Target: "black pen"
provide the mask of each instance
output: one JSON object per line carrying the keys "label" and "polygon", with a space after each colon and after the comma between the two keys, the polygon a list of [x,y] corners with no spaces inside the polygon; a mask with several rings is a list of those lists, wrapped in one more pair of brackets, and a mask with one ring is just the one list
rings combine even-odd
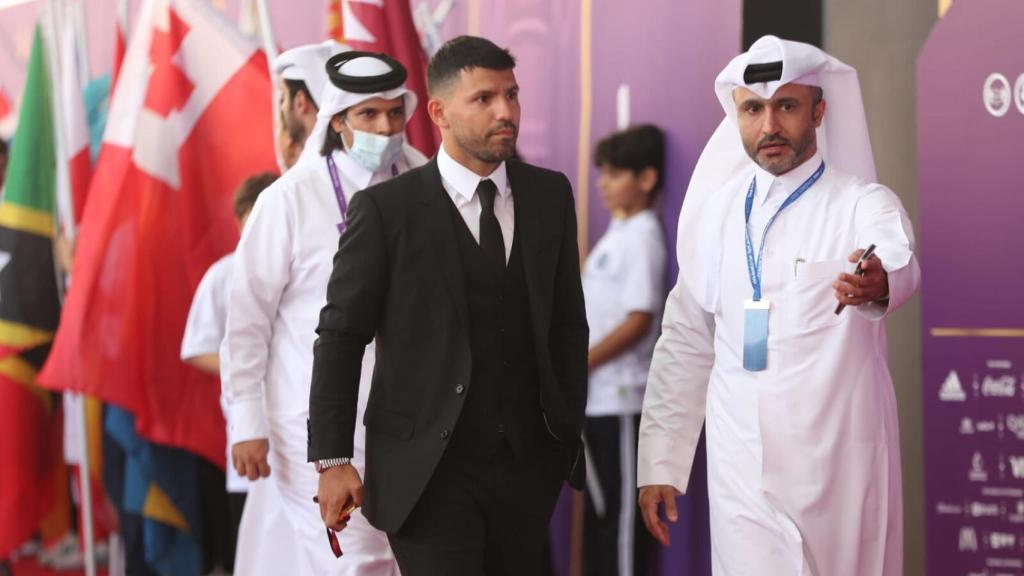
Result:
{"label": "black pen", "polygon": [[[877,245],[871,244],[863,253],[857,262],[857,264],[853,274],[859,276],[864,276],[864,271],[862,268],[862,264],[872,256]],[[835,309],[835,314],[839,315],[845,307],[846,305],[840,302]]]}

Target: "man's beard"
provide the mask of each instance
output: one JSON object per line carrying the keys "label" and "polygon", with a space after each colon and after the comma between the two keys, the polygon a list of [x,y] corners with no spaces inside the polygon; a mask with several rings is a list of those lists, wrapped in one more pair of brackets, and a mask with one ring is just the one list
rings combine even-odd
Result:
{"label": "man's beard", "polygon": [[[499,163],[509,159],[515,155],[518,132],[518,126],[510,122],[505,122],[498,126],[490,129],[481,137],[471,137],[459,131],[454,131],[455,139],[462,148],[479,160],[486,163]],[[494,146],[488,146],[488,140],[493,133],[505,129],[512,129],[513,136],[506,145]]]}
{"label": "man's beard", "polygon": [[[812,127],[799,138],[795,144],[780,135],[772,135],[762,138],[753,147],[744,142],[744,146],[749,157],[762,168],[766,171],[776,176],[786,173],[805,162],[808,151],[815,142],[815,129]],[[790,159],[781,158],[761,160],[758,155],[762,147],[773,144],[781,144],[787,146],[794,152]]]}
{"label": "man's beard", "polygon": [[301,122],[289,111],[282,115],[282,120],[285,130],[294,143],[304,143],[308,136],[308,132],[304,124]]}

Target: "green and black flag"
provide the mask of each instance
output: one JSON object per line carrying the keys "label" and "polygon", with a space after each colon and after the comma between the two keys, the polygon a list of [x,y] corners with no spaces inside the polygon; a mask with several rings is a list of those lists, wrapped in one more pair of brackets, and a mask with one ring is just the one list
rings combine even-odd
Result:
{"label": "green and black flag", "polygon": [[46,536],[59,535],[68,528],[67,502],[59,502],[68,477],[60,458],[60,425],[52,394],[37,386],[36,377],[47,357],[59,319],[60,306],[53,251],[56,156],[50,85],[42,40],[37,27],[31,53],[16,135],[10,156],[4,194],[0,202],[0,519],[0,559],[40,530]]}

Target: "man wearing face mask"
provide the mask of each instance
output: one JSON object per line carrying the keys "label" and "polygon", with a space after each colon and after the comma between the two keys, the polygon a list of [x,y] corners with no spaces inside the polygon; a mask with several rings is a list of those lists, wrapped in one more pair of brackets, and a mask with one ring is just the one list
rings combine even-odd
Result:
{"label": "man wearing face mask", "polygon": [[[226,335],[221,354],[227,365],[225,384],[231,421],[232,464],[240,474],[254,480],[265,478],[279,491],[285,519],[293,532],[299,551],[295,574],[392,575],[398,572],[385,536],[373,529],[357,511],[340,541],[345,557],[337,560],[326,540],[318,506],[311,500],[317,491],[317,472],[306,460],[306,431],[315,331],[340,233],[344,230],[347,205],[358,191],[425,163],[425,157],[404,142],[404,128],[416,105],[416,96],[405,87],[406,70],[387,55],[349,51],[331,57],[326,66],[329,80],[321,95],[317,122],[296,165],[260,196],[239,242],[231,285]],[[247,513],[242,518],[238,548],[239,559],[265,545],[272,520]],[[363,373],[368,376],[374,366],[372,353],[363,361]],[[361,438],[351,463],[362,468]]]}

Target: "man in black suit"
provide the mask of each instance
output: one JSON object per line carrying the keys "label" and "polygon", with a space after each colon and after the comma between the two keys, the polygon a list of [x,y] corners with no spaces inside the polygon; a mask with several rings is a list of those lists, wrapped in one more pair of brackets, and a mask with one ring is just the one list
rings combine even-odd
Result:
{"label": "man in black suit", "polygon": [[[580,437],[586,399],[588,331],[581,287],[574,204],[570,184],[564,175],[512,160],[521,113],[512,55],[485,39],[463,36],[447,42],[428,64],[429,114],[443,135],[443,146],[429,164],[359,193],[351,203],[319,325],[310,398],[309,457],[321,471],[318,498],[327,527],[343,529],[347,507],[361,504],[370,523],[387,533],[404,576],[460,574],[542,574],[547,525],[564,480],[581,489],[584,466]],[[351,455],[363,347],[376,337],[377,361],[366,413],[366,486],[347,460]]]}

